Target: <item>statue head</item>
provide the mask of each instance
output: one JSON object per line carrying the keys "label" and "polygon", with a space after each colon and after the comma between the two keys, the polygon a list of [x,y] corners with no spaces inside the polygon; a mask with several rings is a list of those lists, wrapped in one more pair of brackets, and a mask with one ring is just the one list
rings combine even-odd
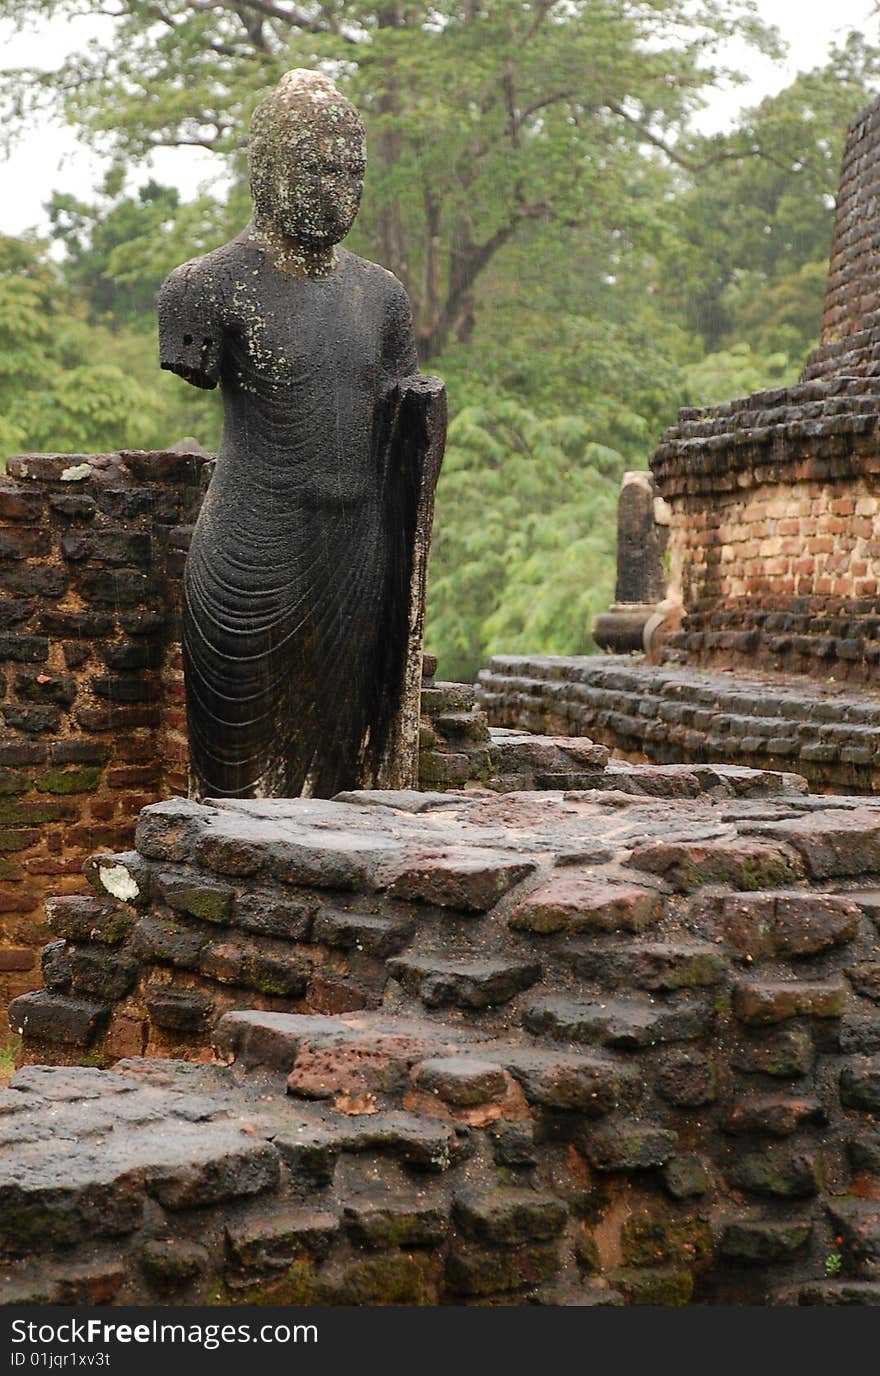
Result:
{"label": "statue head", "polygon": [[281,235],[309,249],[328,250],[346,236],[356,217],[362,193],[365,162],[365,132],[356,109],[323,74],[305,68],[287,72],[278,85],[255,109],[250,128],[249,163],[255,226],[270,237]]}

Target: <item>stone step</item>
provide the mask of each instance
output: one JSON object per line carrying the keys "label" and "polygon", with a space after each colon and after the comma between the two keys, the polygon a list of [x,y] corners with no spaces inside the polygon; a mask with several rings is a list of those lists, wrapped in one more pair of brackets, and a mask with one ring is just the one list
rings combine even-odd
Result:
{"label": "stone step", "polygon": [[411,994],[429,1008],[452,1007],[474,1010],[487,1009],[508,1002],[517,994],[537,982],[541,976],[540,963],[498,959],[445,959],[439,955],[393,957],[386,962],[390,974]]}
{"label": "stone step", "polygon": [[839,897],[857,905],[865,915],[869,917],[876,927],[880,930],[880,889],[870,889],[866,890],[852,890],[840,893]]}
{"label": "stone step", "polygon": [[693,1040],[706,1036],[711,1029],[714,1014],[707,1003],[693,1001],[672,1006],[644,998],[622,997],[590,1000],[573,998],[562,995],[549,995],[534,999],[523,1011],[522,1021],[527,1030],[537,1035],[546,1035],[560,1041],[602,1045],[624,1050],[635,1050],[659,1044]]}
{"label": "stone step", "polygon": [[473,710],[477,701],[477,691],[475,685],[452,682],[435,682],[431,687],[422,687],[421,698],[421,713],[431,719],[444,712],[469,711]]}
{"label": "stone step", "polygon": [[432,718],[432,726],[453,748],[477,745],[488,745],[490,740],[489,729],[486,717],[482,709],[476,707],[467,711],[442,711]]}
{"label": "stone step", "polygon": [[659,921],[664,911],[664,897],[654,889],[623,882],[610,882],[578,874],[560,874],[552,877],[512,909],[508,917],[510,929],[540,934],[592,932],[640,932]]}
{"label": "stone step", "polygon": [[594,940],[578,938],[567,943],[559,952],[559,957],[579,979],[596,982],[609,989],[638,987],[645,990],[664,992],[717,986],[725,980],[730,970],[729,962],[715,944],[707,942],[617,942],[599,943]]}
{"label": "stone step", "polygon": [[507,775],[518,774],[536,776],[576,774],[602,774],[610,757],[610,750],[587,737],[535,735],[495,730],[491,733],[493,758],[499,773]]}
{"label": "stone step", "polygon": [[464,1066],[436,1066],[439,1060],[471,1061],[475,1077],[499,1067],[517,1084],[526,1103],[540,1109],[571,1110],[592,1117],[603,1116],[619,1106],[636,1104],[642,1091],[641,1078],[632,1068],[610,1057],[497,1040],[473,1028],[375,1012],[329,1016],[252,1012],[231,1012],[221,1017],[214,1034],[216,1054],[249,1070],[263,1068],[288,1074],[288,1092],[299,1097],[337,1102],[347,1109],[355,1100],[400,1102],[415,1088],[424,1098],[438,1087],[438,1077],[445,1073],[448,1081],[438,1096],[460,1107],[462,1093],[449,1088],[453,1074],[461,1085],[468,1080]]}

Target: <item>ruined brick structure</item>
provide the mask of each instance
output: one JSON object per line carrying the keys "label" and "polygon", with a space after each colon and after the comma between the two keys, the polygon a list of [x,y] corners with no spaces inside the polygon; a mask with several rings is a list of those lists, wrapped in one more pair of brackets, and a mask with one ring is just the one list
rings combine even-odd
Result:
{"label": "ruined brick structure", "polygon": [[155,804],[141,815],[135,854],[98,857],[89,870],[95,892],[48,905],[58,940],[45,951],[47,989],[12,1005],[31,1057],[99,1062],[118,1052],[135,1021],[149,1052],[219,1058],[210,1065],[124,1059],[113,1072],[26,1067],[1,1096],[8,1143],[0,1151],[0,1267],[5,1299],[377,1303],[877,1303],[880,1075],[878,935],[880,814],[873,800],[810,797],[799,777],[731,769],[641,768],[595,762],[593,788],[542,794],[352,794],[349,800]]}
{"label": "ruined brick structure", "polygon": [[[874,791],[880,782],[880,698],[880,297],[878,293],[876,194],[880,169],[880,104],[877,100],[853,123],[847,139],[820,345],[809,358],[800,384],[709,407],[682,409],[677,424],[664,434],[650,464],[655,491],[665,502],[668,618],[658,637],[662,669],[643,668],[629,661],[498,656],[481,676],[481,699],[494,726],[591,734],[631,760],[742,763],[762,767],[796,766],[815,786]],[[614,651],[638,648],[605,634],[621,609],[597,620],[598,640]]]}
{"label": "ruined brick structure", "polygon": [[847,136],[820,346],[808,359],[801,384],[713,407],[681,412],[678,425],[664,435],[651,465],[659,489],[672,508],[669,543],[671,591],[681,594],[688,620],[673,644],[690,665],[762,667],[868,684],[880,678],[880,540],[877,535],[880,506],[880,303],[876,257],[876,197],[880,166],[880,100],[856,119]]}
{"label": "ruined brick structure", "polygon": [[[619,631],[682,595],[688,617],[660,667],[623,659],[498,658],[473,689],[425,682],[420,775],[435,791],[361,791],[326,800],[166,800],[135,809],[185,786],[175,582],[205,473],[201,456],[130,455],[19,459],[1,490],[4,601],[6,895],[53,882],[41,928],[31,907],[13,910],[44,945],[44,989],[20,993],[9,1009],[26,1063],[0,1095],[0,1297],[8,1303],[633,1304],[880,1305],[880,802],[880,754],[880,600],[874,527],[880,491],[871,180],[880,158],[880,102],[853,127],[848,147],[823,338],[801,386],[683,416],[664,440],[624,522],[641,565],[618,583]],[[669,505],[670,599],[656,578],[666,531],[644,531],[657,490]],[[101,848],[86,861],[83,893],[74,871],[92,837]]]}
{"label": "ruined brick structure", "polygon": [[0,1005],[39,982],[38,951],[48,935],[40,909],[45,896],[83,888],[82,862],[97,846],[129,846],[140,809],[153,800],[187,790],[187,757],[183,687],[178,638],[179,585],[188,537],[211,465],[203,453],[122,453],[102,455],[23,455],[10,460],[0,486],[0,804]]}

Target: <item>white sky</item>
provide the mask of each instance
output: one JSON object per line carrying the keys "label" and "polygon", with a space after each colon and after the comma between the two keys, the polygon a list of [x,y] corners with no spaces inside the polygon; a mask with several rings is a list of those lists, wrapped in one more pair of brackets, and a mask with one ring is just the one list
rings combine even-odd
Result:
{"label": "white sky", "polygon": [[[698,123],[706,133],[725,129],[733,123],[739,109],[787,86],[797,72],[823,64],[830,45],[852,29],[860,29],[876,40],[880,33],[880,22],[874,13],[873,0],[758,0],[758,9],[765,20],[778,26],[790,50],[786,62],[777,64],[731,44],[729,61],[750,73],[749,84],[716,93]],[[9,159],[0,161],[0,233],[17,234],[31,227],[46,228],[41,206],[53,190],[67,191],[86,199],[102,176],[102,162],[79,144],[68,129],[54,127],[29,133]],[[95,16],[72,21],[54,21],[43,24],[37,31],[15,36],[9,23],[0,23],[0,61],[4,67],[31,65],[52,69],[70,52],[83,48],[107,30],[108,20]],[[215,176],[219,168],[209,155],[195,150],[168,150],[155,155],[152,170],[159,179],[179,186],[185,195],[193,193],[198,183]],[[143,169],[137,176],[138,184],[147,178]]]}

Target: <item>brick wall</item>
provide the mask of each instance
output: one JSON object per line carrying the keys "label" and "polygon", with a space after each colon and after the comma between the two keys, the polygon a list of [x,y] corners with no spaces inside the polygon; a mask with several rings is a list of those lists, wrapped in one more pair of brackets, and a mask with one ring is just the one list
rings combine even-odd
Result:
{"label": "brick wall", "polygon": [[820,344],[808,361],[805,379],[842,375],[877,376],[880,371],[880,233],[877,220],[878,198],[880,191],[880,101],[876,101],[858,116],[849,129],[842,167]]}
{"label": "brick wall", "polygon": [[657,490],[672,506],[669,547],[672,594],[681,596],[685,614],[681,634],[672,638],[672,658],[693,666],[770,669],[859,682],[874,681],[880,664],[880,600],[877,583],[880,542],[875,533],[880,492],[880,387],[880,270],[877,206],[880,183],[880,101],[875,101],[851,125],[844,155],[820,345],[809,358],[801,384],[702,409],[686,408],[663,438],[651,462]]}
{"label": "brick wall", "polygon": [[10,460],[0,486],[0,1004],[40,983],[39,950],[48,936],[41,908],[44,897],[83,889],[82,862],[97,847],[130,845],[140,808],[160,797],[186,791],[187,760],[183,680],[178,639],[179,589],[189,530],[200,503],[209,466],[204,454],[122,452],[102,455],[22,455]]}
{"label": "brick wall", "polygon": [[682,411],[678,425],[664,435],[652,462],[655,479],[671,509],[669,540],[670,592],[681,597],[686,615],[681,632],[670,640],[673,658],[696,666],[769,669],[861,682],[873,681],[880,665],[880,538],[877,533],[877,513],[880,508],[880,398],[870,378],[838,378],[765,393],[710,409]]}

